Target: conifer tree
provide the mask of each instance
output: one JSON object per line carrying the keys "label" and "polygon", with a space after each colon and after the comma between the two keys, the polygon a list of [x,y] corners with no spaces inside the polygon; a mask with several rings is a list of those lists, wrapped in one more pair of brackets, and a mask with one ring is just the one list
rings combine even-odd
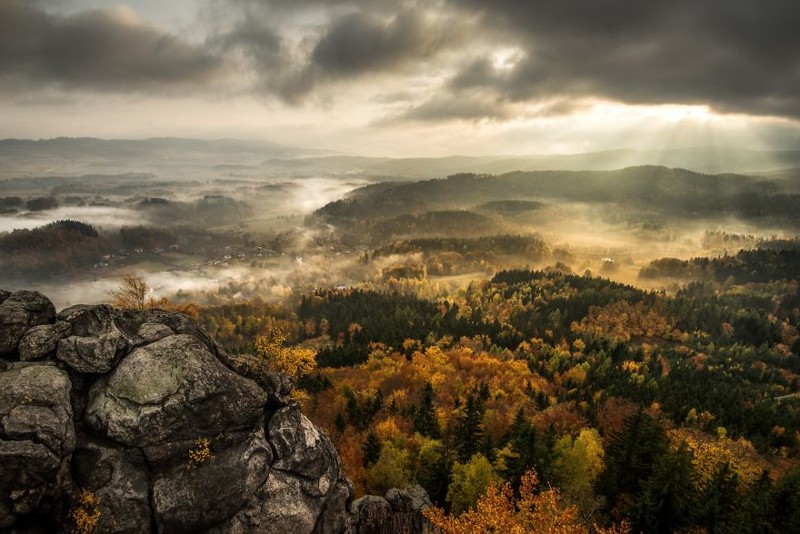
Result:
{"label": "conifer tree", "polygon": [[441,438],[441,431],[436,413],[434,402],[434,390],[431,382],[426,382],[424,387],[421,401],[419,407],[416,409],[414,419],[414,429],[424,436],[436,439]]}

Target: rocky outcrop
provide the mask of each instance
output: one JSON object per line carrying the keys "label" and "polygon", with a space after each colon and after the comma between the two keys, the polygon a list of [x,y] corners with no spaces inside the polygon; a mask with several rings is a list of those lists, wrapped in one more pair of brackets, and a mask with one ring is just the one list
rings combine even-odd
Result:
{"label": "rocky outcrop", "polygon": [[69,529],[80,491],[89,490],[99,504],[95,531],[125,533],[345,532],[352,531],[349,509],[353,493],[352,486],[341,474],[337,452],[328,438],[305,417],[290,397],[291,385],[287,378],[271,374],[254,379],[237,372],[235,363],[194,321],[181,314],[155,310],[139,311],[119,310],[106,306],[75,306],[57,313],[48,299],[39,293],[23,291],[0,295],[0,528],[50,519],[49,528]]}
{"label": "rocky outcrop", "polygon": [[119,310],[106,305],[70,307],[56,314],[52,303],[40,293],[25,291],[11,293],[0,290],[0,527],[70,531],[89,491],[94,509],[85,510],[99,533],[285,533],[352,534],[428,532],[421,510],[430,503],[420,486],[388,492],[385,497],[365,497],[353,503],[353,486],[341,473],[338,454],[330,440],[305,417],[291,397],[291,380],[274,372],[250,377],[198,324],[182,314],[158,310]]}

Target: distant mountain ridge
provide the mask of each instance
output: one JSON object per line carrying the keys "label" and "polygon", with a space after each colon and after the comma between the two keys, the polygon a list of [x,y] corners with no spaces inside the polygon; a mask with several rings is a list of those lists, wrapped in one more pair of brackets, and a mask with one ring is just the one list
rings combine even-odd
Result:
{"label": "distant mountain ridge", "polygon": [[169,169],[170,173],[209,168],[221,165],[256,165],[268,158],[292,158],[322,155],[325,151],[289,147],[265,141],[229,139],[210,140],[168,137],[142,139],[138,140],[60,137],[40,140],[8,139],[0,140],[0,178],[51,174],[76,175],[102,171],[154,171]]}
{"label": "distant mountain ridge", "polygon": [[335,171],[415,178],[431,178],[465,172],[500,174],[516,171],[565,170],[573,171],[584,170],[592,171],[621,169],[634,166],[649,165],[688,169],[696,172],[711,173],[741,173],[756,174],[779,171],[800,167],[800,151],[769,151],[753,150],[730,147],[691,147],[678,149],[650,150],[622,149],[563,155],[453,156],[434,158],[389,158],[346,156],[315,157],[289,160],[277,158],[265,161],[261,167],[299,172],[303,170],[320,172],[324,169]]}
{"label": "distant mountain ridge", "polygon": [[0,178],[39,175],[91,173],[99,169],[105,170],[154,172],[165,168],[178,173],[203,169],[234,176],[238,173],[276,175],[354,174],[389,179],[433,178],[464,172],[499,174],[516,171],[561,170],[615,170],[633,166],[652,165],[686,169],[706,173],[736,173],[761,174],[800,168],[800,150],[773,151],[714,146],[643,150],[625,148],[585,153],[550,155],[509,155],[425,157],[376,157],[333,153],[324,150],[292,147],[266,141],[223,138],[210,140],[174,137],[157,137],[142,139],[103,139],[87,137],[60,137],[40,140],[10,139],[0,140]]}

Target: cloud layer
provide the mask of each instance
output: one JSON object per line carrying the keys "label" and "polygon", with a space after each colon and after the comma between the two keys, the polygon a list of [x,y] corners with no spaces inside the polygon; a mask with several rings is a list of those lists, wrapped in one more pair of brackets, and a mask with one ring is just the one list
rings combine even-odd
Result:
{"label": "cloud layer", "polygon": [[395,121],[508,120],[515,117],[570,113],[592,98],[631,104],[703,104],[718,112],[800,118],[800,3],[793,0],[648,0],[537,0],[401,0],[209,0],[198,24],[200,35],[191,40],[141,21],[131,9],[87,10],[70,15],[57,14],[40,2],[0,0],[0,80],[8,91],[26,92],[41,85],[66,91],[85,90],[124,93],[134,91],[167,95],[189,91],[216,96],[221,89],[240,91],[295,105],[311,101],[333,102],[340,94],[369,95],[375,103],[390,88],[405,99],[386,103],[382,123]]}
{"label": "cloud layer", "polygon": [[0,5],[0,78],[25,90],[44,84],[70,89],[81,88],[115,92],[184,90],[193,85],[207,85],[221,70],[221,60],[199,47],[189,45],[178,38],[146,24],[131,9],[121,8],[113,10],[88,10],[69,16],[51,14],[38,7],[39,3],[20,0],[1,0]]}

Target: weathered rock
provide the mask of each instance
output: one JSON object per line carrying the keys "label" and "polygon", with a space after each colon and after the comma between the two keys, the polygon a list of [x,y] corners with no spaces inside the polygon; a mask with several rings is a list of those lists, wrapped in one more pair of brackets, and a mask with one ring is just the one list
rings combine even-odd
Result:
{"label": "weathered rock", "polygon": [[275,451],[275,457],[268,478],[243,508],[230,519],[210,531],[221,533],[278,532],[345,532],[350,520],[346,510],[353,493],[352,486],[345,480],[339,479],[339,465],[337,453],[327,437],[316,429],[301,413],[297,405],[293,404],[276,411],[270,419],[268,426],[268,439]]}
{"label": "weathered rock", "polygon": [[351,531],[351,517],[348,512],[354,491],[352,485],[348,479],[340,479],[335,486],[329,493],[327,497],[314,529],[314,534],[339,534]]}
{"label": "weathered rock", "polygon": [[105,373],[111,370],[125,353],[129,347],[129,342],[121,332],[112,325],[110,331],[97,337],[83,336],[72,336],[59,340],[57,348],[57,358],[65,363],[75,370],[82,373]]}
{"label": "weathered rock", "polygon": [[291,395],[293,387],[292,381],[290,377],[277,373],[266,373],[258,378],[258,382],[270,395],[270,407],[274,409],[289,405],[292,401]]}
{"label": "weathered rock", "polygon": [[16,352],[20,340],[27,329],[34,326],[53,323],[55,319],[55,309],[51,301],[45,296],[40,293],[31,291],[17,291],[8,296],[0,305],[0,357],[10,355]]}
{"label": "weathered rock", "polygon": [[218,357],[219,346],[208,334],[203,327],[184,314],[180,313],[155,309],[146,310],[117,310],[114,319],[116,325],[131,342],[133,347],[138,347],[166,337],[160,334],[153,338],[154,333],[152,329],[152,325],[159,325],[159,329],[168,328],[175,334],[191,335],[208,348],[211,353]]}
{"label": "weathered rock", "polygon": [[[339,458],[330,440],[302,414],[291,398],[292,380],[279,374],[259,374],[256,380],[244,376],[240,357],[230,357],[195,321],[176,312],[119,310],[106,306],[74,306],[59,313],[57,323],[38,294],[23,291],[9,295],[0,292],[0,330],[17,337],[6,358],[0,358],[0,527],[30,528],[48,519],[43,531],[64,523],[69,506],[79,489],[89,489],[99,500],[100,515],[95,531],[120,533],[149,532],[277,533],[410,532],[422,523],[416,520],[427,497],[411,491],[387,493],[386,498],[361,500],[351,516],[352,484],[341,476]],[[213,456],[190,466],[188,452],[198,447],[197,438],[209,438]],[[377,526],[381,517],[389,527]],[[76,427],[80,444],[75,448]]]}
{"label": "weathered rock", "polygon": [[303,478],[303,489],[310,495],[317,497],[326,495],[339,477],[339,469],[338,456],[330,440],[322,433],[301,413],[296,403],[276,411],[269,422],[269,438],[276,452],[276,458],[272,468],[293,473]]}
{"label": "weathered rock", "polygon": [[73,457],[73,470],[78,487],[91,491],[99,500],[100,516],[95,531],[122,534],[145,534],[151,532],[151,510],[149,492],[147,465],[141,452],[137,449],[127,449],[93,439],[84,439],[78,444]]}
{"label": "weathered rock", "polygon": [[427,492],[420,485],[413,485],[403,490],[394,488],[389,490],[385,497],[367,496],[353,502],[351,520],[355,534],[392,534],[400,532],[426,533],[433,532],[432,527],[422,513],[425,508],[431,505]]}
{"label": "weathered rock", "polygon": [[63,492],[67,484],[69,459],[75,445],[75,438],[70,401],[70,381],[64,372],[52,366],[28,365],[21,368],[0,373],[0,467],[0,527],[12,524],[17,516],[28,514]]}
{"label": "weathered rock", "polygon": [[369,495],[360,498],[353,502],[352,507],[352,523],[356,534],[389,534],[395,531],[389,529],[393,512],[391,506],[387,500],[383,497]]}
{"label": "weathered rock", "polygon": [[418,484],[414,484],[403,489],[393,488],[387,491],[385,497],[392,507],[395,512],[417,512],[423,510],[432,504],[428,495],[424,488]]}
{"label": "weathered rock", "polygon": [[36,326],[29,329],[24,333],[20,340],[18,347],[20,359],[24,361],[32,361],[54,356],[58,346],[59,341],[69,335],[71,329],[70,324],[62,321],[57,323]]}
{"label": "weathered rock", "polygon": [[142,344],[149,344],[176,334],[176,332],[169,327],[163,324],[152,322],[145,322],[138,328],[137,335],[140,339]]}
{"label": "weathered rock", "polygon": [[11,294],[11,292],[4,290],[0,289],[0,304],[2,304]]}
{"label": "weathered rock", "polygon": [[85,337],[98,337],[110,331],[112,327],[115,314],[114,308],[108,305],[85,305],[79,304],[60,311],[57,315],[57,320],[66,322],[71,325],[70,335]]}
{"label": "weathered rock", "polygon": [[48,490],[49,481],[54,479],[58,473],[61,462],[59,458],[43,445],[27,440],[21,441],[0,441],[0,462],[3,466],[0,476],[0,527],[12,525],[16,517],[33,512],[39,505]]}
{"label": "weathered rock", "polygon": [[263,533],[289,533],[296,534],[312,532],[323,505],[323,499],[309,497],[303,490],[300,480],[290,474],[272,469],[265,483],[256,492],[245,507],[229,520],[210,530],[209,533],[244,534],[256,532]]}
{"label": "weathered rock", "polygon": [[124,358],[109,376],[97,381],[90,391],[86,419],[90,427],[120,443],[132,446],[144,446],[217,434],[222,431],[250,428],[257,422],[268,396],[256,383],[234,373],[215,358],[205,345],[191,335],[175,335],[135,350]]}
{"label": "weathered rock", "polygon": [[[187,465],[188,457],[184,451],[183,461],[155,475],[153,487],[153,503],[159,530],[163,532],[200,532],[231,517],[239,511],[265,482],[269,473],[272,456],[271,448],[265,438],[263,429],[258,429],[244,441],[221,450],[214,450],[212,457],[197,465]],[[212,448],[216,440],[212,440]]]}

